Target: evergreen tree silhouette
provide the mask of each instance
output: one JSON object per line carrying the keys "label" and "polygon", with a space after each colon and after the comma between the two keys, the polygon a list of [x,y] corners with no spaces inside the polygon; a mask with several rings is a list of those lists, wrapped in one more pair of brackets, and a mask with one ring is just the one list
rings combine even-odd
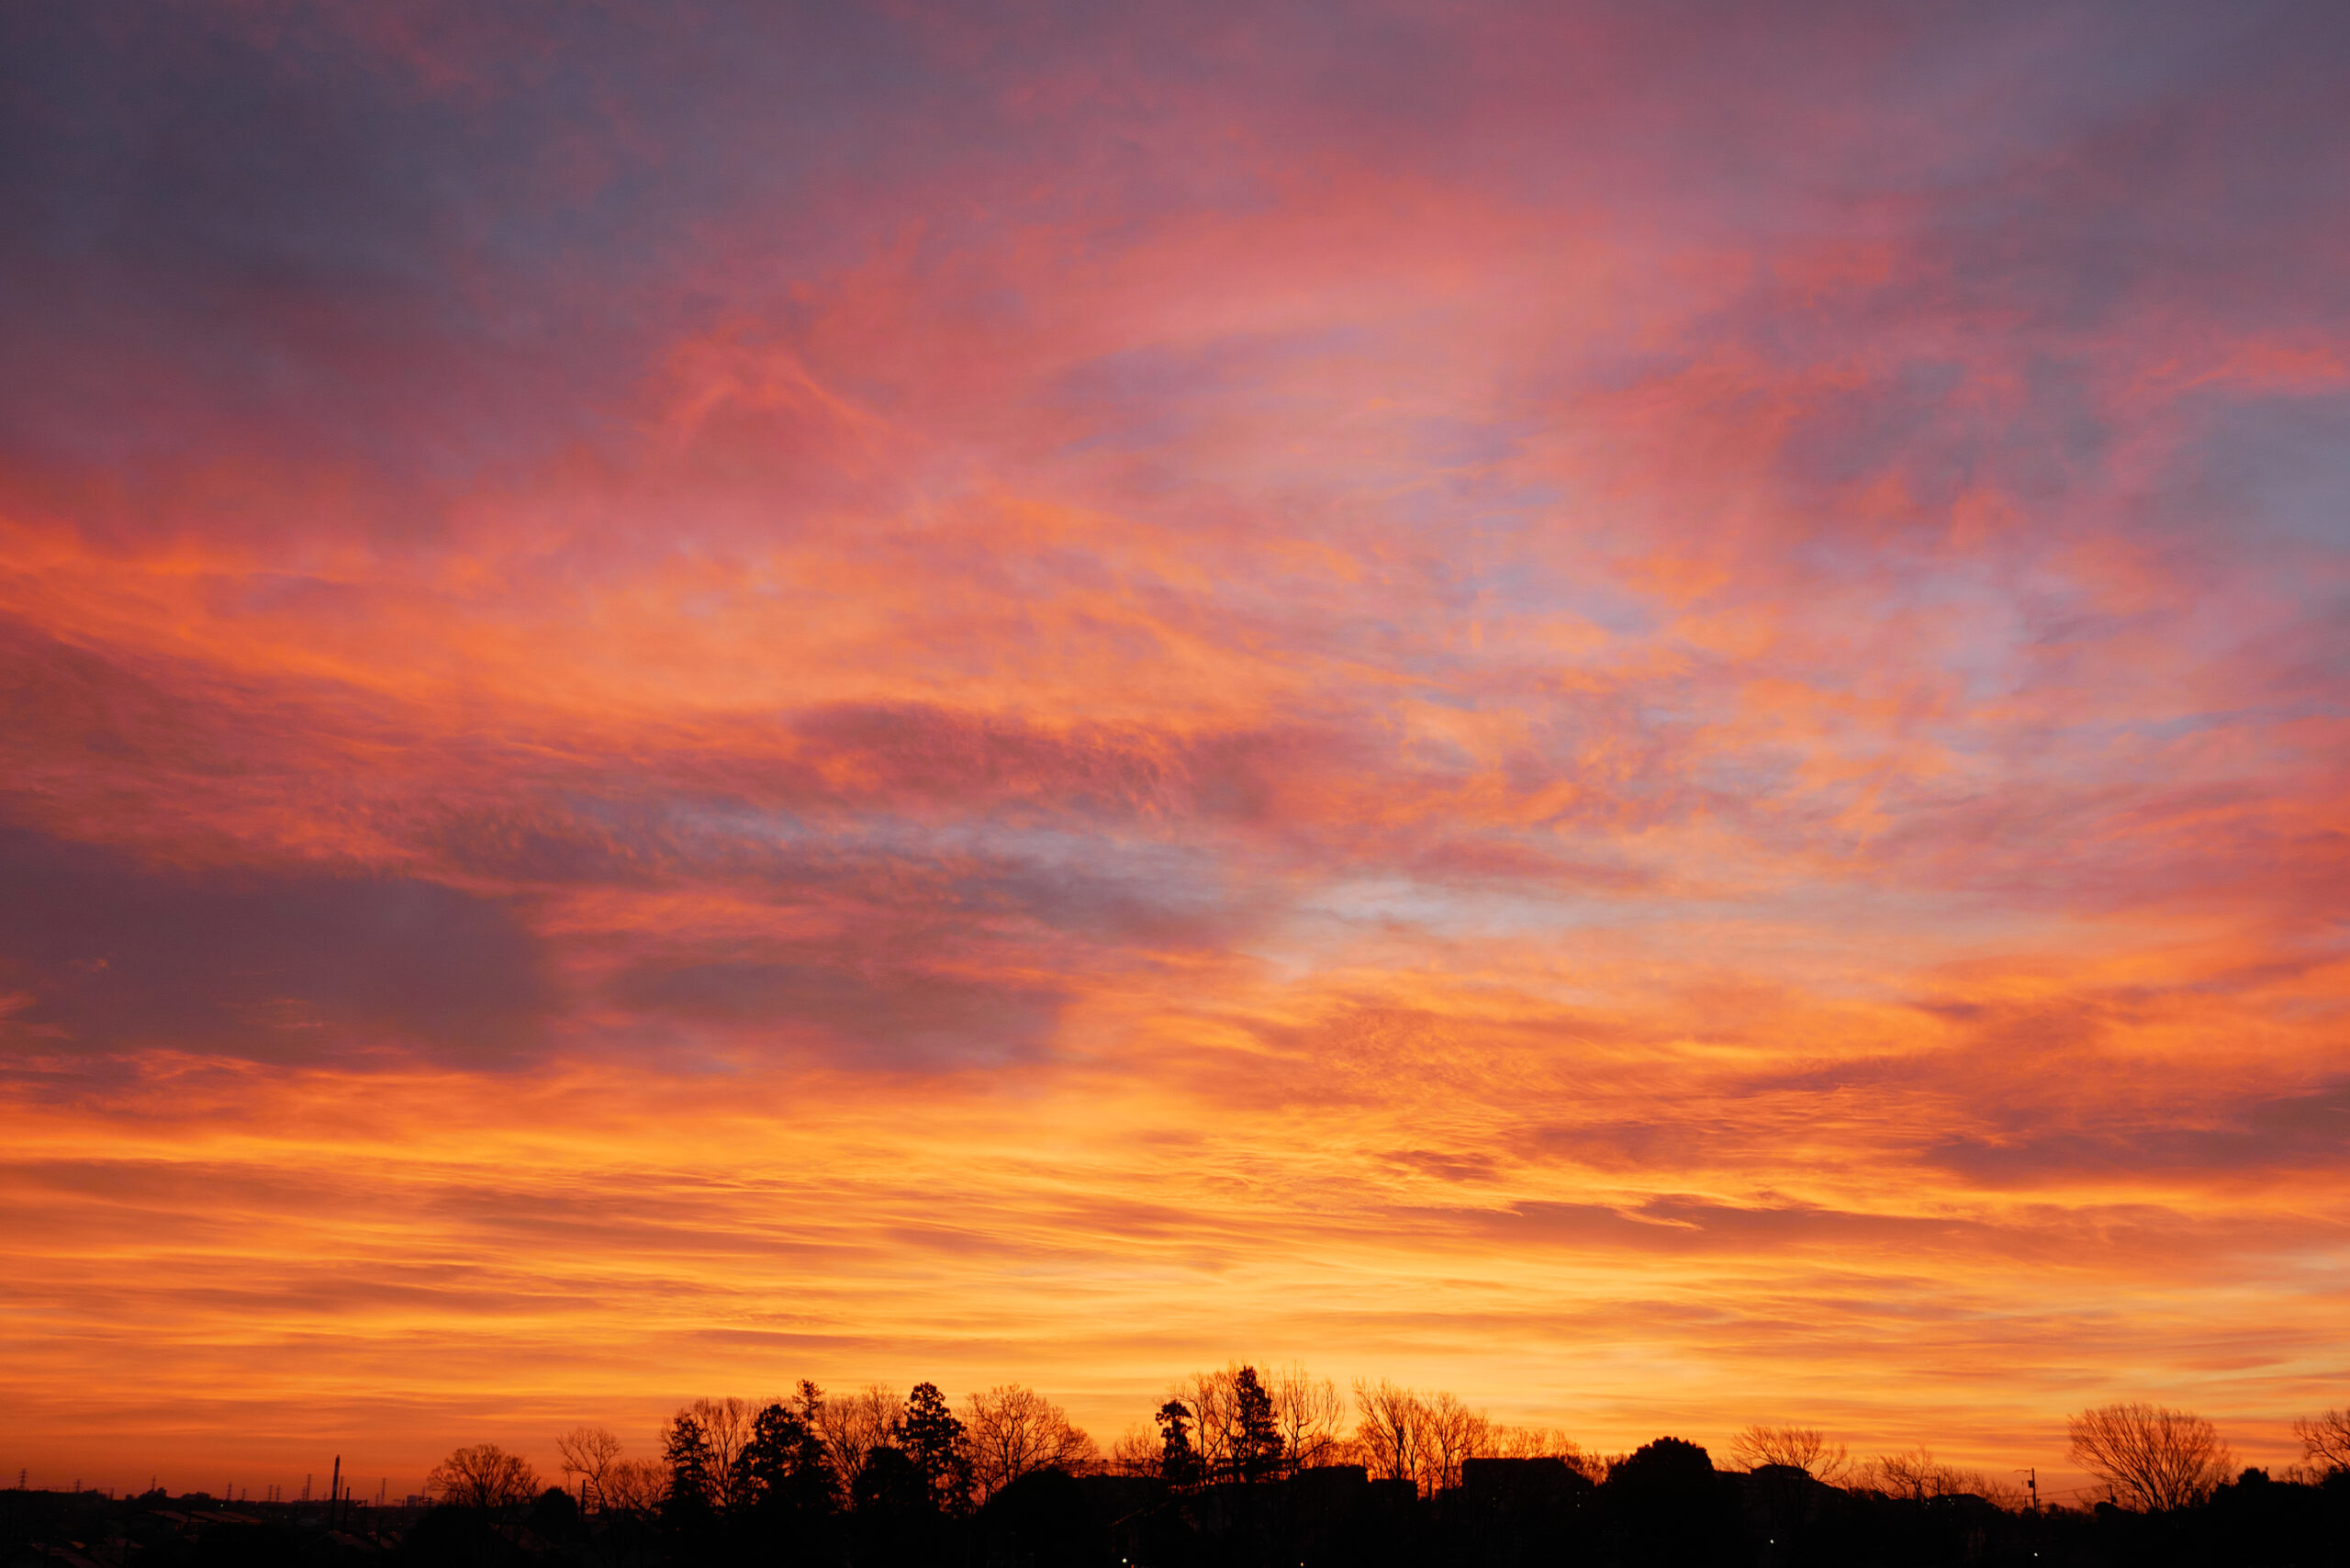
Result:
{"label": "evergreen tree silhouette", "polygon": [[708,1435],[700,1422],[689,1413],[682,1411],[671,1422],[665,1435],[664,1459],[668,1470],[668,1484],[660,1506],[662,1524],[683,1543],[706,1540],[714,1519],[717,1476]]}
{"label": "evergreen tree silhouette", "polygon": [[924,1382],[912,1388],[898,1430],[899,1446],[926,1479],[934,1504],[943,1514],[960,1514],[968,1506],[972,1487],[971,1463],[966,1448],[964,1424],[954,1416],[942,1392],[934,1383]]}
{"label": "evergreen tree silhouette", "polygon": [[1234,1381],[1237,1425],[1233,1459],[1233,1470],[1239,1480],[1253,1483],[1270,1478],[1279,1467],[1283,1449],[1270,1393],[1264,1388],[1254,1366],[1242,1366]]}
{"label": "evergreen tree silhouette", "polygon": [[1155,1417],[1162,1434],[1161,1478],[1171,1485],[1189,1485],[1199,1480],[1199,1460],[1191,1441],[1190,1428],[1192,1412],[1181,1400],[1170,1399],[1159,1408]]}

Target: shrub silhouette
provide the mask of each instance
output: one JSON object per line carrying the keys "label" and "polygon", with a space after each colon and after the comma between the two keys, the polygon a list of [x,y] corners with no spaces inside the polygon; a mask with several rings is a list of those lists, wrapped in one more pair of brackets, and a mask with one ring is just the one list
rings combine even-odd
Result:
{"label": "shrub silhouette", "polygon": [[1601,1492],[1606,1518],[1624,1539],[1626,1562],[1650,1568],[1703,1568],[1729,1559],[1739,1542],[1740,1524],[1731,1497],[1727,1495],[1703,1446],[1665,1436],[1651,1442],[1611,1467]]}

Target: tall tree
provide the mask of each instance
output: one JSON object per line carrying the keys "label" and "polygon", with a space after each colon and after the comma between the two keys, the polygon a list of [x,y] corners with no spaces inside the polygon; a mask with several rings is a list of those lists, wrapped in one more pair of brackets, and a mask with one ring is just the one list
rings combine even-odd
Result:
{"label": "tall tree", "polygon": [[680,1410],[664,1431],[664,1460],[668,1473],[667,1486],[660,1506],[665,1525],[683,1535],[695,1535],[707,1526],[716,1506],[717,1480],[710,1440],[702,1424],[690,1410]]}
{"label": "tall tree", "polygon": [[1270,1478],[1277,1472],[1281,1458],[1282,1443],[1270,1394],[1262,1384],[1254,1365],[1243,1365],[1234,1378],[1235,1431],[1232,1469],[1237,1479],[1252,1483]]}
{"label": "tall tree", "polygon": [[838,1505],[836,1484],[822,1440],[800,1415],[779,1403],[771,1403],[755,1416],[750,1437],[735,1462],[737,1479],[733,1492],[752,1507],[800,1517],[827,1515]]}
{"label": "tall tree", "polygon": [[736,1459],[731,1495],[739,1500],[726,1517],[726,1532],[734,1559],[779,1564],[834,1561],[838,1495],[829,1459],[822,1441],[801,1415],[779,1402],[771,1402],[754,1416],[749,1437]]}
{"label": "tall tree", "polygon": [[1161,1433],[1160,1477],[1172,1485],[1190,1485],[1201,1479],[1198,1455],[1191,1440],[1192,1410],[1181,1399],[1169,1399],[1155,1413]]}
{"label": "tall tree", "polygon": [[913,1387],[897,1428],[898,1445],[927,1480],[934,1504],[943,1514],[959,1514],[968,1506],[973,1481],[964,1424],[955,1416],[936,1384],[925,1382]]}

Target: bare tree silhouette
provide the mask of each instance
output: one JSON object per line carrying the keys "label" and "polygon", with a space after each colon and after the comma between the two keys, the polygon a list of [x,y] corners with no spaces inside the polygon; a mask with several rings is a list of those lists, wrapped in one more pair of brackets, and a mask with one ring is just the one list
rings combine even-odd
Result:
{"label": "bare tree silhouette", "polygon": [[2350,1410],[2329,1410],[2318,1417],[2296,1419],[2293,1425],[2294,1435],[2303,1445],[2305,1459],[2314,1464],[2322,1464],[2329,1470],[2350,1471]]}
{"label": "bare tree silhouette", "polygon": [[1411,1480],[1423,1495],[1459,1486],[1465,1462],[1494,1452],[1494,1427],[1485,1413],[1472,1408],[1448,1391],[1426,1394],[1382,1379],[1375,1383],[1359,1379],[1355,1384],[1355,1402],[1360,1416],[1355,1437],[1356,1452],[1375,1474],[1387,1479]]}
{"label": "bare tree silhouette", "polygon": [[1037,1392],[1013,1383],[967,1397],[967,1442],[970,1451],[974,1481],[982,1502],[1026,1473],[1051,1467],[1080,1474],[1101,1467],[1100,1452],[1092,1439],[1071,1423],[1063,1410]]}
{"label": "bare tree silhouette", "polygon": [[827,1396],[811,1383],[802,1383],[800,1394],[803,1418],[811,1421],[823,1439],[837,1475],[852,1479],[862,1471],[867,1455],[877,1447],[891,1443],[905,1409],[903,1396],[886,1385],[876,1383],[848,1394]]}
{"label": "bare tree silhouette", "polygon": [[1604,1476],[1606,1464],[1559,1428],[1542,1426],[1494,1424],[1486,1453],[1498,1458],[1556,1458],[1564,1461],[1570,1468],[1596,1483]]}
{"label": "bare tree silhouette", "polygon": [[754,1436],[757,1407],[743,1397],[699,1398],[680,1411],[681,1416],[690,1414],[699,1426],[709,1454],[711,1502],[722,1508],[738,1506],[744,1502],[742,1476],[737,1462]]}
{"label": "bare tree silhouette", "polygon": [[1805,1470],[1816,1479],[1831,1482],[1850,1467],[1848,1450],[1841,1444],[1830,1446],[1820,1428],[1792,1426],[1768,1426],[1750,1425],[1733,1439],[1730,1450],[1736,1461],[1751,1469],[1770,1465],[1782,1465]]}
{"label": "bare tree silhouette", "polygon": [[622,1450],[619,1439],[605,1427],[580,1425],[557,1439],[557,1449],[564,1475],[579,1477],[588,1495],[588,1506],[598,1510],[607,1506],[606,1481],[613,1465],[620,1461]]}
{"label": "bare tree silhouette", "polygon": [[1163,1473],[1165,1460],[1164,1440],[1161,1434],[1132,1424],[1112,1445],[1104,1465],[1109,1473],[1134,1477],[1158,1476]]}
{"label": "bare tree silhouette", "polygon": [[1469,1460],[1490,1452],[1493,1425],[1483,1412],[1472,1409],[1449,1392],[1438,1392],[1421,1400],[1427,1488],[1431,1491],[1450,1489],[1461,1484],[1461,1466]]}
{"label": "bare tree silhouette", "polygon": [[1196,1460],[1199,1480],[1214,1480],[1231,1474],[1238,1447],[1240,1419],[1237,1383],[1239,1368],[1237,1362],[1220,1371],[1198,1371],[1169,1385],[1168,1401],[1183,1404],[1189,1415],[1189,1441]]}
{"label": "bare tree silhouette", "polygon": [[1360,1416],[1355,1436],[1356,1451],[1375,1478],[1409,1481],[1419,1485],[1426,1462],[1423,1452],[1426,1440],[1419,1401],[1412,1390],[1383,1378],[1374,1382],[1358,1378],[1353,1386],[1354,1403]]}
{"label": "bare tree silhouette", "polygon": [[669,1469],[657,1459],[617,1459],[605,1473],[601,1484],[605,1506],[642,1514],[651,1513],[658,1507],[668,1487]]}
{"label": "bare tree silhouette", "polygon": [[2097,1407],[2067,1418],[2071,1457],[2138,1507],[2154,1512],[2199,1503],[2229,1476],[2233,1456],[2208,1420],[2187,1412],[2132,1402]]}
{"label": "bare tree silhouette", "polygon": [[527,1460],[490,1443],[461,1448],[453,1451],[428,1474],[427,1491],[449,1505],[487,1509],[528,1502],[538,1495],[541,1481]]}
{"label": "bare tree silhouette", "polygon": [[2005,1503],[2011,1489],[1980,1473],[1938,1461],[1928,1448],[1919,1447],[1902,1453],[1882,1455],[1860,1471],[1860,1481],[1889,1495],[1915,1501],[1972,1494]]}
{"label": "bare tree silhouette", "polygon": [[1300,1366],[1293,1364],[1272,1371],[1267,1384],[1272,1402],[1275,1426],[1287,1470],[1291,1473],[1336,1462],[1348,1445],[1345,1432],[1347,1404],[1333,1380],[1314,1378]]}

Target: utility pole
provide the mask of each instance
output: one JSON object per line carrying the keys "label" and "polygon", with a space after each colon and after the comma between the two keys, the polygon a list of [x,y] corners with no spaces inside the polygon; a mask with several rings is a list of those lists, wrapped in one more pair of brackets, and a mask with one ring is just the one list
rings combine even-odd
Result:
{"label": "utility pole", "polygon": [[2031,1493],[2032,1511],[2035,1515],[2041,1510],[2037,1491],[2036,1477],[2036,1466],[2028,1471],[2028,1485]]}
{"label": "utility pole", "polygon": [[332,1477],[330,1484],[328,1520],[330,1529],[333,1528],[339,1506],[340,1485],[340,1455],[336,1454],[334,1461]]}

